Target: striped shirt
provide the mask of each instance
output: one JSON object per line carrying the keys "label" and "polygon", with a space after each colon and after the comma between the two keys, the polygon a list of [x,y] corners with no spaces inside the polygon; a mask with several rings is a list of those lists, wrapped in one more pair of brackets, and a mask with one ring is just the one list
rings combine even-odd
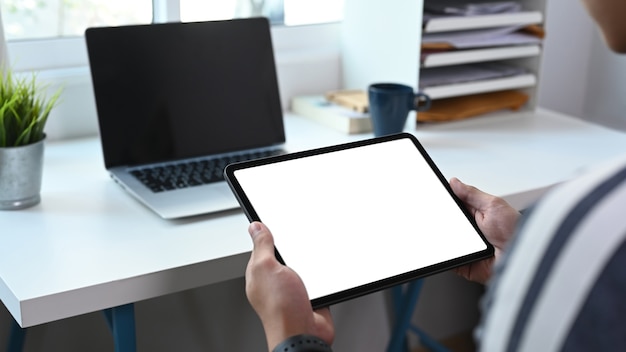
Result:
{"label": "striped shirt", "polygon": [[476,333],[480,351],[626,351],[626,157],[601,166],[577,179],[558,186],[529,210],[506,254],[496,265],[494,276],[482,303],[485,314]]}

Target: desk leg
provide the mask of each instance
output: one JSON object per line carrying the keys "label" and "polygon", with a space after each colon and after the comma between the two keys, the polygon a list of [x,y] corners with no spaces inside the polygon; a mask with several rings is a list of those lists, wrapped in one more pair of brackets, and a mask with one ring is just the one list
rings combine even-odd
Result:
{"label": "desk leg", "polygon": [[136,352],[136,346],[135,322],[134,313],[134,306],[133,303],[104,310],[103,312],[113,335],[114,341],[114,352]]}
{"label": "desk leg", "polygon": [[7,347],[7,352],[22,352],[26,334],[26,329],[20,327],[18,323],[13,319]]}
{"label": "desk leg", "polygon": [[406,334],[410,331],[418,335],[421,344],[430,350],[438,352],[444,352],[448,350],[427,334],[418,328],[411,325],[411,319],[418,300],[420,291],[424,280],[416,280],[407,284],[403,293],[403,285],[399,285],[392,288],[392,298],[395,317],[394,327],[392,331],[391,339],[388,345],[387,352],[397,352],[408,351],[408,344],[406,338]]}

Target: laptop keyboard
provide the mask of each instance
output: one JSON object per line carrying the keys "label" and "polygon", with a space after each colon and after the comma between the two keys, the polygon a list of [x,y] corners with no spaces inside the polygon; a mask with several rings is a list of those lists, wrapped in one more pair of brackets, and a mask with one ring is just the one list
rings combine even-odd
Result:
{"label": "laptop keyboard", "polygon": [[231,163],[284,154],[285,150],[268,150],[264,151],[233,155],[209,159],[195,160],[191,161],[132,170],[131,174],[154,192],[160,192],[177,189],[190,187],[217,182],[224,181],[223,171],[226,166]]}

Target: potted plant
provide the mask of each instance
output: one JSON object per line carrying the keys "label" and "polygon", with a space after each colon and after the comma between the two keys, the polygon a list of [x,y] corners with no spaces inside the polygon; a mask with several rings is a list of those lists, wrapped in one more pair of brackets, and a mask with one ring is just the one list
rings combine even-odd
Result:
{"label": "potted plant", "polygon": [[9,210],[26,208],[38,204],[40,200],[40,194],[43,163],[43,145],[45,138],[44,128],[51,110],[56,104],[61,93],[60,89],[48,99],[42,93],[46,90],[37,83],[35,73],[30,77],[17,77],[8,69],[0,70],[0,210]]}

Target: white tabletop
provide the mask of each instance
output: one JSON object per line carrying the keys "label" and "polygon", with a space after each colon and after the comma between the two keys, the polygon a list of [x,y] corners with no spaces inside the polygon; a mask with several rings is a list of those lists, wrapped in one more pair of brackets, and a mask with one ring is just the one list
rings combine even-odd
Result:
{"label": "white tabletop", "polygon": [[[146,299],[243,276],[251,247],[245,217],[239,210],[175,221],[162,220],[133,199],[111,180],[104,169],[99,140],[89,139],[46,143],[41,204],[25,210],[0,212],[0,298],[22,328]],[[626,152],[626,134],[614,131],[560,115],[541,110],[535,113],[484,117],[439,125],[420,126],[414,132],[447,178],[455,176],[488,192],[503,196],[519,209],[525,207],[551,186],[574,176],[584,168]],[[367,134],[347,136],[300,117],[289,115],[285,117],[289,148],[296,150],[340,143],[372,137]]]}

